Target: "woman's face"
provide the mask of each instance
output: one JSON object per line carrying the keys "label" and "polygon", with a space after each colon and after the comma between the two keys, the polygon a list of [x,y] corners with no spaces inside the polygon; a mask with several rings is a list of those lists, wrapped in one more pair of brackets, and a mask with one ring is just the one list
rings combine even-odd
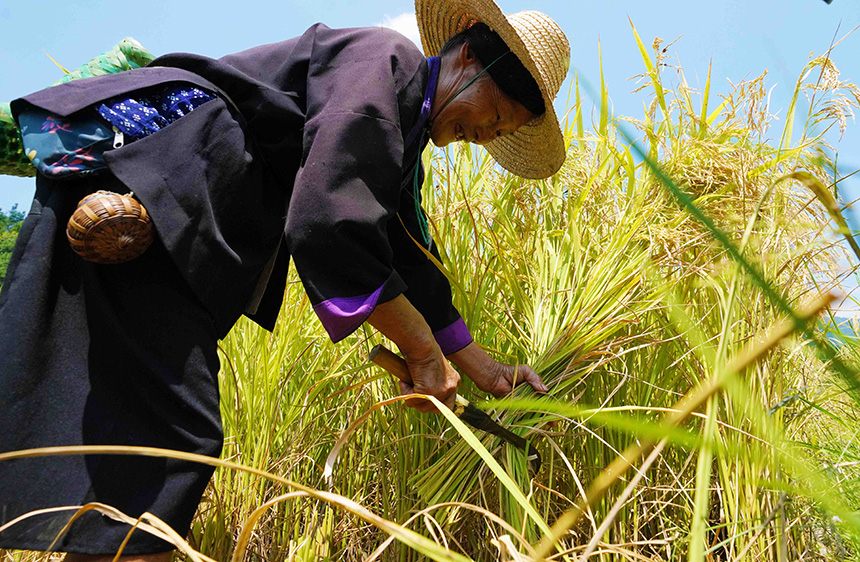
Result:
{"label": "woman's face", "polygon": [[[489,75],[485,73],[458,95],[435,117],[430,132],[430,136],[435,145],[441,147],[455,141],[464,141],[479,144],[484,144],[499,137],[512,133],[533,119],[534,115],[522,105],[502,92]],[[444,103],[448,96],[441,100],[434,100],[434,103]]]}

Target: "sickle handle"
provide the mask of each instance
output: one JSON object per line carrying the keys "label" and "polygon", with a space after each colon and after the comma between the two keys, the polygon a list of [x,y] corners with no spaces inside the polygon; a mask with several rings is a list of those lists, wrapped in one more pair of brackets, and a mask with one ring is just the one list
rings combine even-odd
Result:
{"label": "sickle handle", "polygon": [[371,349],[368,359],[395,376],[404,383],[411,385],[412,381],[407,364],[405,360],[388,349],[381,344],[378,344]]}

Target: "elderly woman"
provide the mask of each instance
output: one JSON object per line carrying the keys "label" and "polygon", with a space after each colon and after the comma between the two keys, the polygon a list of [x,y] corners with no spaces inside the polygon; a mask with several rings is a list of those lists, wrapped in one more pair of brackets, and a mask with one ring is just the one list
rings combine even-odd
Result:
{"label": "elderly woman", "polygon": [[[558,26],[540,12],[524,12],[507,17],[489,0],[417,0],[417,19],[428,59],[400,34],[380,28],[332,30],[319,23],[297,38],[216,59],[172,53],[142,69],[65,84],[14,101],[12,108],[27,138],[27,130],[102,131],[85,149],[90,170],[71,170],[62,180],[40,173],[33,209],[23,225],[0,299],[0,452],[48,446],[108,444],[152,446],[218,456],[223,445],[218,402],[216,344],[243,313],[272,330],[281,305],[290,257],[318,316],[334,342],[368,322],[393,341],[406,359],[413,382],[401,391],[432,395],[451,406],[460,378],[452,363],[482,390],[501,396],[523,379],[540,392],[546,389],[530,367],[499,364],[477,346],[451,300],[450,287],[424,250],[438,256],[420,207],[421,154],[429,139],[438,147],[457,140],[483,144],[500,165],[525,178],[544,178],[557,171],[564,159],[564,144],[552,103],[567,70],[569,46]],[[61,456],[10,461],[0,465],[0,526],[37,509],[102,502],[133,516],[149,511],[185,534],[213,469],[175,460],[117,456]],[[119,265],[92,264],[72,252],[65,238],[65,224],[81,197],[100,189],[134,195],[152,215],[158,239],[140,257]],[[90,511],[75,522],[54,547],[78,558],[116,553],[129,528]],[[0,531],[1,548],[46,550],[70,517],[68,511],[37,514]],[[151,560],[167,557],[170,545],[143,532],[134,532],[123,553]],[[411,404],[425,412],[433,408],[425,400]],[[178,102],[184,110],[165,119]]]}

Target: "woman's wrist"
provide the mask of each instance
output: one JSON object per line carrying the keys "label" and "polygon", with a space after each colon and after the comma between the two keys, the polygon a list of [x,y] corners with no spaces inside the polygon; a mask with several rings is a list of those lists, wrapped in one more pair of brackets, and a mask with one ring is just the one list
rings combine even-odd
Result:
{"label": "woman's wrist", "polygon": [[452,363],[464,374],[474,382],[479,389],[490,392],[494,389],[500,374],[496,368],[499,364],[494,360],[478,345],[474,341],[462,349],[445,357]]}
{"label": "woman's wrist", "polygon": [[463,372],[468,372],[480,367],[479,364],[490,357],[473,341],[458,351],[450,354],[446,355],[447,359]]}

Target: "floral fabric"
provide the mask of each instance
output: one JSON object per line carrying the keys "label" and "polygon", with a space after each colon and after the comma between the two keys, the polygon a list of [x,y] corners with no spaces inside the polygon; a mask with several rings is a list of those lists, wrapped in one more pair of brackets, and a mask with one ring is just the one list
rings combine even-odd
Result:
{"label": "floral fabric", "polygon": [[192,86],[178,85],[174,83],[165,85],[152,92],[136,92],[133,97],[124,96],[100,105],[97,109],[98,114],[132,140],[137,140],[162,129],[205,103],[214,99],[214,95]]}

